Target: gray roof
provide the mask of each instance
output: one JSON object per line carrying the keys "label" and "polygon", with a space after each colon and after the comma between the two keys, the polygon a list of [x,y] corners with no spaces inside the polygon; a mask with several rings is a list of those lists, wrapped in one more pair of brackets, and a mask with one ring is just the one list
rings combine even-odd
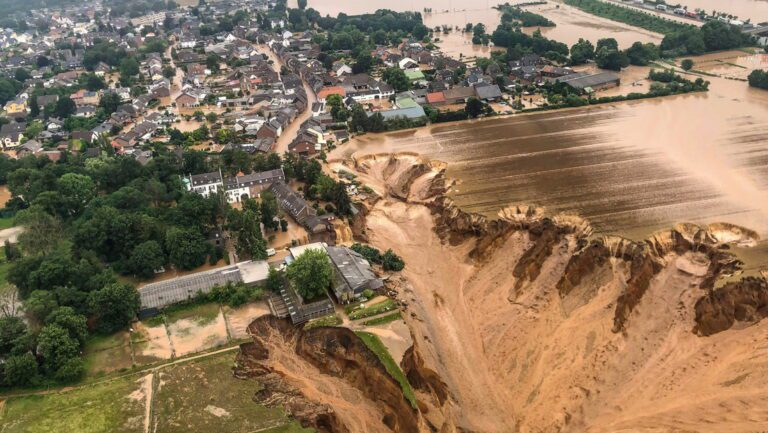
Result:
{"label": "gray roof", "polygon": [[223,183],[222,174],[218,171],[214,172],[199,174],[190,176],[192,186],[206,185],[211,184],[219,183]]}
{"label": "gray roof", "polygon": [[208,293],[214,286],[223,286],[229,283],[242,282],[242,276],[236,264],[225,267],[150,284],[138,289],[140,296],[142,309],[159,308],[191,299],[201,293]]}
{"label": "gray roof", "polygon": [[478,98],[481,99],[497,99],[502,97],[502,93],[498,85],[494,84],[490,85],[481,85],[475,86],[475,90]]}
{"label": "gray roof", "polygon": [[362,256],[349,248],[343,247],[327,246],[326,250],[329,256],[344,284],[336,284],[334,290],[336,293],[337,298],[341,299],[342,292],[346,289],[350,290],[356,294],[360,293],[364,290],[369,288],[373,289],[381,287],[382,283],[376,276],[367,260]]}
{"label": "gray roof", "polygon": [[583,89],[587,87],[594,87],[613,82],[619,82],[620,78],[619,75],[613,72],[603,72],[599,73],[572,78],[571,76],[565,76],[557,81],[567,84],[576,89]]}
{"label": "gray roof", "polygon": [[[411,119],[416,119],[427,116],[421,106],[417,106],[415,107],[411,107],[398,109],[379,111],[379,113],[383,116],[385,120],[389,120],[394,119],[399,117],[403,117]],[[369,114],[373,115],[374,113]]]}

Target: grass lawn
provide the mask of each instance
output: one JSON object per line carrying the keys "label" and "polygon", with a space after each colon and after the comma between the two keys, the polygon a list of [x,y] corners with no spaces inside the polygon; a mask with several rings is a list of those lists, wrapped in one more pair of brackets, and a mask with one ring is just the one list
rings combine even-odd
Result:
{"label": "grass lawn", "polygon": [[372,326],[384,324],[397,320],[401,319],[401,315],[399,311],[394,313],[379,317],[369,320],[363,322],[363,325],[368,326]]}
{"label": "grass lawn", "polygon": [[306,330],[318,327],[322,327],[335,326],[339,325],[344,321],[336,314],[330,315],[311,320],[305,324],[304,329]]}
{"label": "grass lawn", "polygon": [[400,383],[404,395],[414,408],[417,408],[416,398],[412,389],[407,379],[402,371],[390,354],[386,347],[376,335],[367,332],[359,331],[354,332],[363,340],[367,347],[375,353],[384,365],[387,371],[394,379]]}
{"label": "grass lawn", "polygon": [[299,423],[290,419],[281,409],[264,407],[253,402],[252,397],[259,389],[259,384],[255,381],[235,379],[231,371],[235,357],[234,353],[225,353],[194,362],[178,364],[162,370],[158,378],[162,383],[154,398],[154,420],[157,424],[157,433],[217,432],[238,433],[253,432],[290,433],[309,433],[315,430],[302,428]]}
{"label": "grass lawn", "polygon": [[191,320],[201,327],[213,321],[218,317],[220,306],[216,303],[206,303],[204,304],[199,304],[183,305],[177,308],[171,307],[165,309],[162,314],[165,315],[169,325],[177,321],[187,319]]}
{"label": "grass lawn", "polygon": [[141,399],[131,398],[131,394],[139,389],[138,375],[63,393],[15,398],[8,399],[0,412],[0,433],[46,433],[63,432],[96,433],[112,432],[117,433],[142,433],[144,429],[145,400]]}
{"label": "grass lawn", "polygon": [[13,227],[14,223],[15,217],[6,217],[4,218],[0,218],[0,230],[1,230]]}
{"label": "grass lawn", "polygon": [[123,369],[128,369],[132,367],[133,363],[128,332],[119,332],[115,334],[107,336],[91,336],[86,343],[84,353],[84,359],[86,371],[89,376],[95,376]]}
{"label": "grass lawn", "polygon": [[385,312],[393,310],[397,308],[397,304],[391,299],[386,300],[375,304],[371,306],[356,310],[348,314],[350,320],[355,320],[373,316],[381,314]]}

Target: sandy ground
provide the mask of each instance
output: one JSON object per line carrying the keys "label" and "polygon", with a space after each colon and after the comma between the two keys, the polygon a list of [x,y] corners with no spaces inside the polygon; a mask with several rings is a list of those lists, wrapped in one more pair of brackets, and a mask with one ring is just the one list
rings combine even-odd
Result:
{"label": "sandy ground", "polygon": [[237,308],[232,309],[228,307],[224,307],[224,313],[226,317],[227,326],[230,337],[234,339],[246,338],[248,336],[247,332],[247,328],[250,323],[257,318],[271,313],[268,306],[265,302],[250,303]]}
{"label": "sandy ground", "polygon": [[225,320],[220,310],[219,313],[214,320],[204,323],[190,319],[181,319],[168,324],[168,328],[171,342],[175,356],[178,357],[212,348],[227,343],[227,332]]}
{"label": "sandy ground", "polygon": [[[699,276],[677,270],[689,258],[668,257],[665,269],[653,279],[651,287],[630,317],[625,335],[612,333],[613,308],[626,280],[627,270],[624,262],[611,262],[562,300],[554,288],[575,248],[575,240],[567,236],[545,262],[539,279],[516,290],[512,269],[530,244],[527,234],[518,231],[507,238],[487,261],[479,265],[467,258],[470,242],[447,246],[436,236],[431,212],[424,206],[383,199],[373,208],[367,222],[371,243],[379,248],[394,248],[407,264],[403,274],[411,285],[400,294],[411,304],[405,318],[426,361],[446,381],[454,399],[443,411],[459,426],[474,432],[538,432],[551,431],[606,432],[629,431],[714,431],[732,432],[761,431],[768,423],[768,337],[768,322],[703,338],[693,335],[693,303],[700,297]],[[368,175],[385,172],[369,169]],[[683,267],[695,269],[695,261]],[[417,180],[411,190],[420,188]]]}
{"label": "sandy ground", "polygon": [[23,231],[23,227],[19,226],[17,227],[13,227],[6,229],[0,231],[0,243],[4,243],[7,239],[11,243],[16,243],[19,234]]}
{"label": "sandy ground", "polygon": [[172,350],[171,343],[168,337],[166,329],[164,325],[153,327],[147,327],[141,322],[134,323],[134,332],[133,341],[135,361],[138,364],[144,364],[165,359],[170,359],[172,355]]}
{"label": "sandy ground", "polygon": [[377,335],[385,346],[396,363],[400,364],[406,351],[413,343],[409,329],[405,322],[401,320],[397,320],[381,325],[362,327],[361,329],[367,332]]}
{"label": "sandy ground", "polygon": [[269,365],[276,371],[291,385],[299,389],[306,398],[312,401],[330,405],[350,432],[383,433],[391,433],[391,431],[382,421],[380,412],[376,405],[359,390],[342,379],[321,372],[315,366],[295,354],[294,350],[295,342],[285,340],[279,332],[273,332],[266,343],[269,354]]}

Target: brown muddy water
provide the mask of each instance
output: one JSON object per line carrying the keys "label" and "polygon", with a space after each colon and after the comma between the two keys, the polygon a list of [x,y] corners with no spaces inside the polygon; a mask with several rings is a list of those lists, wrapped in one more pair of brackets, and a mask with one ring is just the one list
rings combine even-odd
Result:
{"label": "brown muddy water", "polygon": [[[499,25],[500,15],[494,6],[508,2],[512,4],[522,3],[528,0],[482,0],[475,2],[463,2],[456,0],[370,0],[366,1],[350,0],[309,0],[308,6],[317,10],[323,15],[336,16],[339,12],[351,15],[367,13],[380,9],[389,9],[397,11],[417,11],[423,14],[424,24],[431,28],[444,25],[462,28],[468,23],[484,23],[490,33]],[[548,37],[565,43],[570,46],[582,38],[596,42],[599,38],[614,37],[621,47],[627,47],[636,41],[660,43],[661,35],[621,23],[615,22],[591,15],[560,3],[551,1],[546,5],[527,7],[531,11],[541,14],[555,22],[558,26],[551,28],[541,28],[542,33]],[[460,53],[465,56],[488,56],[488,48],[477,47],[467,43],[460,33],[455,32],[451,36],[440,35],[444,42],[440,46],[445,53],[456,56]],[[539,28],[523,28],[526,33],[531,34]],[[289,5],[296,6],[296,0],[290,0]],[[425,8],[431,8],[431,12],[424,12]]]}
{"label": "brown muddy water", "polygon": [[679,2],[684,5],[687,5],[689,10],[693,10],[700,8],[710,13],[714,10],[721,12],[725,12],[736,16],[741,20],[751,19],[753,23],[763,22],[768,21],[768,1],[764,0],[685,0]]}
{"label": "brown muddy water", "polygon": [[764,238],[768,233],[768,93],[748,88],[744,82],[713,78],[713,90],[708,93],[686,95],[650,100],[443,125],[382,135],[367,135],[340,149],[340,154],[411,151],[449,163],[447,175],[459,181],[450,195],[465,209],[492,216],[509,204],[532,204],[544,208],[547,213],[573,213],[588,219],[598,232],[624,235],[637,239],[680,222],[730,222],[757,230]]}

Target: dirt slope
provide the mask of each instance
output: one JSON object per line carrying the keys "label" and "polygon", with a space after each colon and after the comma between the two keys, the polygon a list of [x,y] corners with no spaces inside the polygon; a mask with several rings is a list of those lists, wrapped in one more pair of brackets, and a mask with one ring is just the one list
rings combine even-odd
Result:
{"label": "dirt slope", "polygon": [[596,238],[589,243],[590,228],[581,220],[563,217],[546,220],[530,209],[507,210],[498,222],[456,210],[440,193],[445,186],[440,166],[409,156],[379,156],[346,164],[384,197],[367,211],[364,234],[377,248],[391,248],[403,257],[407,265],[400,281],[399,294],[409,305],[407,317],[422,367],[434,372],[445,385],[447,396],[441,403],[433,387],[423,386],[424,395],[431,395],[442,416],[433,418],[439,431],[504,432],[729,431],[738,432],[768,429],[768,321],[759,321],[767,314],[765,282],[737,283],[710,293],[718,274],[735,272],[739,263],[722,251],[723,242],[747,242],[752,233],[736,228],[701,228],[685,224],[640,243],[614,238]]}

